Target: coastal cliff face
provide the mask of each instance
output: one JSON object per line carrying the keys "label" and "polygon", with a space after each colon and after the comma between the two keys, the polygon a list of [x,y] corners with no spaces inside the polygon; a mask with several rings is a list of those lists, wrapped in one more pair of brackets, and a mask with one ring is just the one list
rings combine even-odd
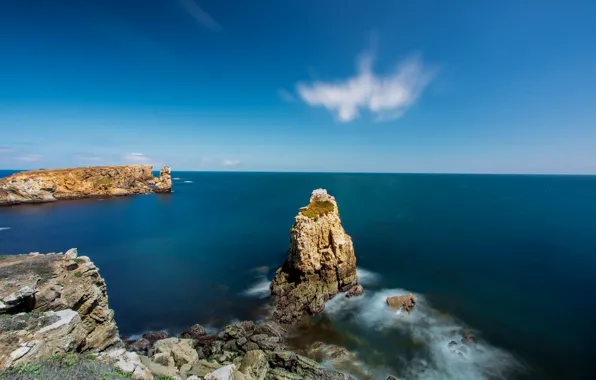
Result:
{"label": "coastal cliff face", "polygon": [[151,193],[152,192],[170,192],[172,185],[169,167],[165,167],[161,170],[160,177],[155,178],[152,173],[152,165],[127,165],[125,166],[111,166],[29,171],[17,173],[0,181],[0,205],[8,205],[24,203],[37,203],[50,202],[63,199],[73,199],[93,197],[116,196]]}
{"label": "coastal cliff face", "polygon": [[121,344],[114,318],[114,313],[108,306],[105,281],[99,275],[97,267],[85,256],[77,257],[77,249],[71,249],[65,254],[31,254],[0,257],[0,370],[49,358],[50,356],[76,352],[98,352]]}
{"label": "coastal cliff face", "polygon": [[313,191],[309,205],[300,209],[290,233],[291,244],[286,261],[278,271],[271,285],[271,294],[276,297],[275,319],[283,323],[297,323],[305,313],[318,314],[324,310],[325,302],[341,291],[358,290],[352,291],[350,295],[362,294],[362,288],[357,284],[356,259],[351,238],[343,229],[335,199],[322,189]]}

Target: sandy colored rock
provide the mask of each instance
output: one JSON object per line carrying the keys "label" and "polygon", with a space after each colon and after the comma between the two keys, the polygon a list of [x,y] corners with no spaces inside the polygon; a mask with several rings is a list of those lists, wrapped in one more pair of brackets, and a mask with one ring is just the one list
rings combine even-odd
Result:
{"label": "sandy colored rock", "polygon": [[287,260],[277,272],[271,286],[271,292],[276,300],[275,318],[281,323],[297,323],[305,313],[317,314],[323,311],[325,302],[341,291],[347,291],[357,285],[356,259],[351,238],[343,229],[335,199],[322,189],[314,190],[308,206],[301,208],[290,231],[290,247]]}
{"label": "sandy colored rock", "polygon": [[[155,355],[154,353],[153,361],[163,363],[163,359],[159,361],[158,360],[159,355],[167,355],[172,358],[175,365],[178,368],[186,364],[194,365],[199,360],[197,353],[193,347],[193,343],[191,339],[168,338],[155,342],[154,347]],[[172,361],[167,360],[168,364]]]}
{"label": "sandy colored rock", "polygon": [[242,360],[239,371],[247,375],[256,380],[264,380],[266,376],[267,371],[269,367],[267,355],[261,350],[254,350],[246,353]]}
{"label": "sandy colored rock", "polygon": [[50,202],[65,199],[72,199],[140,194],[145,194],[153,192],[170,192],[172,184],[169,167],[165,167],[161,170],[160,177],[154,178],[151,165],[126,165],[124,166],[108,166],[42,170],[20,172],[0,180],[0,205],[11,205],[25,203],[37,203]]}
{"label": "sandy colored rock", "polygon": [[24,364],[59,353],[78,352],[98,352],[121,343],[113,316],[113,311],[109,309],[105,283],[99,274],[96,266],[85,256],[73,258],[72,249],[69,256],[58,254],[5,256],[0,262],[0,301],[7,306],[0,313],[0,368],[7,368],[13,365]]}
{"label": "sandy colored rock", "polygon": [[395,296],[389,297],[386,300],[387,305],[391,308],[396,310],[402,309],[410,313],[413,309],[416,303],[416,298],[410,293],[406,295]]}

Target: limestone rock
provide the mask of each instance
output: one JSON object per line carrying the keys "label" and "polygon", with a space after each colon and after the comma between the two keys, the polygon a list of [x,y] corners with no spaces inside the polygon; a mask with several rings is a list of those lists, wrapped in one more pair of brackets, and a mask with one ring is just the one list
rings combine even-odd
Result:
{"label": "limestone rock", "polygon": [[351,238],[343,229],[335,199],[321,188],[313,192],[308,206],[302,208],[296,217],[290,233],[290,247],[287,260],[277,272],[271,286],[271,292],[276,300],[275,318],[282,323],[297,323],[305,313],[316,314],[322,312],[326,301],[334,296],[340,291],[347,291],[357,285],[356,259]]}
{"label": "limestone rock", "polygon": [[364,291],[363,287],[359,284],[350,289],[347,293],[346,291],[346,297],[350,298],[351,297],[363,295]]}
{"label": "limestone rock", "polygon": [[239,371],[251,377],[256,380],[264,380],[269,367],[268,363],[268,359],[264,352],[260,350],[254,350],[246,353],[246,354],[242,360],[241,365]]}
{"label": "limestone rock", "polygon": [[386,300],[387,305],[391,308],[396,310],[402,309],[410,313],[413,309],[416,303],[416,299],[410,292],[408,295],[404,295],[388,297]]}
{"label": "limestone rock", "polygon": [[160,175],[156,180],[154,186],[154,191],[157,193],[171,192],[172,189],[171,170],[168,166],[166,166],[160,170]]}
{"label": "limestone rock", "polygon": [[0,301],[4,306],[0,312],[0,341],[0,370],[18,364],[24,364],[59,353],[80,352],[98,352],[121,344],[113,315],[113,311],[109,309],[105,283],[99,274],[96,266],[85,256],[73,258],[73,251],[68,255],[45,254],[5,256],[0,267]]}
{"label": "limestone rock", "polygon": [[220,368],[208,374],[204,377],[204,380],[233,380],[236,369],[235,365],[231,364]]}
{"label": "limestone rock", "polygon": [[125,165],[123,166],[108,166],[45,170],[40,170],[20,172],[0,180],[0,205],[9,205],[25,203],[39,203],[50,202],[63,199],[75,199],[93,197],[117,196],[158,192],[170,192],[172,186],[169,167],[163,167],[159,178],[154,178],[152,172],[152,165]]}
{"label": "limestone rock", "polygon": [[155,353],[153,358],[155,362],[159,354],[165,354],[173,358],[176,367],[180,368],[182,365],[187,364],[193,365],[199,360],[197,352],[194,349],[192,340],[188,339],[170,338],[155,342],[154,347]]}
{"label": "limestone rock", "polygon": [[199,360],[192,368],[190,372],[188,373],[198,375],[199,377],[203,377],[212,372],[222,367],[222,365],[218,363],[214,363],[204,360]]}
{"label": "limestone rock", "polygon": [[112,349],[100,355],[98,359],[108,358],[113,360],[115,365],[123,372],[129,374],[134,380],[152,380],[153,376],[150,370],[141,362],[141,358],[136,353],[128,352],[121,348],[119,349]]}

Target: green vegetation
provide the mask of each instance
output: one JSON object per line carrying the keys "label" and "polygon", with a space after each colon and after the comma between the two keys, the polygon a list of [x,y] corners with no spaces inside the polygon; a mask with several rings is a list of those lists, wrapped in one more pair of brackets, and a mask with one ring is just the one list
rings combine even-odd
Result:
{"label": "green vegetation", "polygon": [[75,263],[80,264],[85,262],[85,260],[80,258],[75,258],[74,261]]}
{"label": "green vegetation", "polygon": [[80,271],[76,271],[78,272],[75,272],[74,276],[78,278],[79,278],[83,275],[82,274]]}
{"label": "green vegetation", "polygon": [[101,177],[94,178],[92,181],[93,185],[96,187],[104,185],[108,187],[109,187],[112,185],[112,181],[110,177],[108,176],[99,176]]}
{"label": "green vegetation", "polygon": [[50,359],[37,363],[31,363],[20,366],[4,371],[0,371],[0,379],[5,380],[77,380],[81,379],[98,380],[110,380],[131,379],[132,373],[126,373],[119,369],[107,363],[96,360],[96,356],[89,354],[84,355],[76,354],[62,354],[60,355],[53,355]]}
{"label": "green vegetation", "polygon": [[335,206],[331,201],[316,201],[309,204],[306,209],[300,211],[301,214],[312,219],[317,220],[321,216],[334,212]]}
{"label": "green vegetation", "polygon": [[173,377],[169,376],[158,376],[157,375],[156,380],[173,380]]}

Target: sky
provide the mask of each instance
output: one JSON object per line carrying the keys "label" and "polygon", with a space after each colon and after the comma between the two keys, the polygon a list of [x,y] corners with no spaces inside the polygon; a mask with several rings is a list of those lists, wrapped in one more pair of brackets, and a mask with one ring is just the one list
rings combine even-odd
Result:
{"label": "sky", "polygon": [[1,0],[0,9],[0,169],[28,169],[98,165],[135,164],[169,165],[174,170],[371,172],[596,174],[596,3],[588,1],[510,0],[492,1],[366,0]]}

